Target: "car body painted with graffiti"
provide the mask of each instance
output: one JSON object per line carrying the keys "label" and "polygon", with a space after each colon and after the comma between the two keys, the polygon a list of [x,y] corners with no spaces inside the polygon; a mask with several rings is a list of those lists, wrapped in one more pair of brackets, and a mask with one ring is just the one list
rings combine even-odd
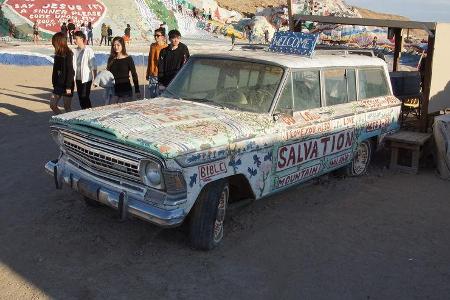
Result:
{"label": "car body painted with graffiti", "polygon": [[[51,118],[51,132],[61,151],[60,159],[47,163],[46,168],[54,177],[57,188],[65,184],[89,198],[118,209],[122,215],[131,214],[163,226],[179,225],[191,211],[197,220],[207,214],[210,221],[192,225],[193,245],[208,249],[220,242],[223,232],[223,218],[228,200],[244,196],[259,199],[339,168],[346,167],[352,176],[364,173],[375,145],[383,136],[398,129],[399,101],[392,94],[386,64],[380,59],[359,55],[319,55],[309,58],[263,52],[236,51],[231,54],[193,55],[160,98],[112,105],[59,115]],[[213,208],[202,198],[215,200]]]}

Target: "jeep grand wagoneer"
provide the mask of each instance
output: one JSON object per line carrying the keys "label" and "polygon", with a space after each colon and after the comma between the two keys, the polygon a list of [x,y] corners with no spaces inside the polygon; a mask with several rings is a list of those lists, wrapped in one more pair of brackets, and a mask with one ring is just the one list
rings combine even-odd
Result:
{"label": "jeep grand wagoneer", "polygon": [[65,185],[79,192],[90,203],[102,203],[118,210],[121,216],[133,215],[161,226],[175,226],[181,224],[189,214],[191,245],[201,249],[211,249],[222,240],[225,214],[229,202],[247,198],[259,199],[339,168],[344,168],[350,176],[362,175],[366,170],[374,147],[383,135],[398,129],[399,101],[393,96],[385,62],[375,57],[348,54],[316,55],[311,58],[260,51],[234,51],[226,54],[192,56],[160,98],[113,105],[63,114],[51,118],[51,133],[62,152],[58,159],[47,163],[46,168],[54,177],[57,189]]}

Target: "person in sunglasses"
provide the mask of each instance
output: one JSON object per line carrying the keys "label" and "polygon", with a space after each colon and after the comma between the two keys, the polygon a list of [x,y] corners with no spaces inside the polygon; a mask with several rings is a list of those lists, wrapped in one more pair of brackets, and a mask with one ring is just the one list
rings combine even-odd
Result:
{"label": "person in sunglasses", "polygon": [[149,82],[150,98],[154,98],[159,96],[158,71],[158,63],[159,57],[161,50],[168,46],[165,39],[164,30],[159,28],[154,31],[155,42],[151,44],[149,52],[147,69],[146,76]]}

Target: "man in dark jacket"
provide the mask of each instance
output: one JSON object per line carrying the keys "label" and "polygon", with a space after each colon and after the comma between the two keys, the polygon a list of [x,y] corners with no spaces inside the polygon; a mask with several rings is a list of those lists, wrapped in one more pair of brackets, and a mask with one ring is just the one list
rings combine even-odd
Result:
{"label": "man in dark jacket", "polygon": [[177,30],[170,30],[169,35],[170,45],[167,47],[161,50],[158,63],[158,80],[161,85],[166,86],[169,84],[189,58],[190,54],[188,48],[185,44],[181,43],[181,33]]}
{"label": "man in dark jacket", "polygon": [[69,37],[70,44],[73,44],[73,35],[75,31],[76,28],[74,23],[69,18],[67,26]]}

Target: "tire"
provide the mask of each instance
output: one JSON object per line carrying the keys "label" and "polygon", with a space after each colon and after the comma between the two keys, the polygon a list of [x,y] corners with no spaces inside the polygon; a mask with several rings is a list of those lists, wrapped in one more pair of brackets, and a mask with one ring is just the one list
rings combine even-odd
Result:
{"label": "tire", "polygon": [[219,180],[219,181],[211,183],[204,187],[197,200],[193,208],[190,221],[190,241],[192,246],[197,249],[204,250],[210,250],[216,247],[221,241],[223,237],[223,223],[225,218],[225,214],[228,203],[229,195],[229,186],[227,180]]}
{"label": "tire", "polygon": [[358,145],[356,150],[352,161],[346,168],[346,174],[353,177],[360,176],[365,174],[370,163],[373,149],[373,143],[369,140],[365,140]]}

